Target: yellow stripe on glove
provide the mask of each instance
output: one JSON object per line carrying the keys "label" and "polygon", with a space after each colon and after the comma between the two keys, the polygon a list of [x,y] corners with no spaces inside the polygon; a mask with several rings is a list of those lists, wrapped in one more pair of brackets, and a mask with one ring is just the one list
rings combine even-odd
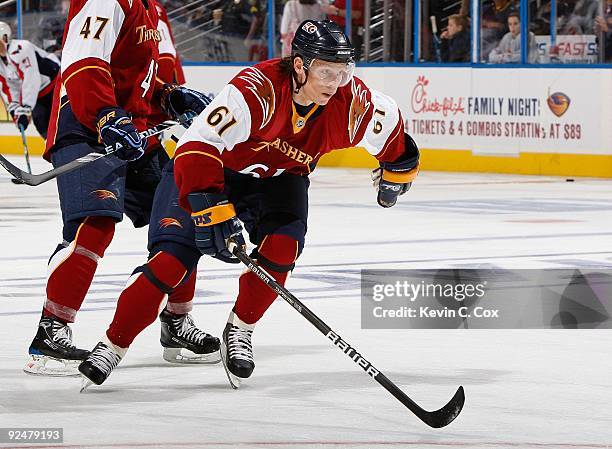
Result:
{"label": "yellow stripe on glove", "polygon": [[413,182],[417,176],[419,171],[419,164],[416,167],[408,171],[404,172],[391,171],[387,170],[383,170],[382,179],[386,181],[400,184]]}
{"label": "yellow stripe on glove", "polygon": [[236,213],[233,204],[229,203],[230,204],[224,204],[211,207],[191,214],[192,219],[194,222],[195,226],[204,227],[212,226],[226,221],[236,216]]}

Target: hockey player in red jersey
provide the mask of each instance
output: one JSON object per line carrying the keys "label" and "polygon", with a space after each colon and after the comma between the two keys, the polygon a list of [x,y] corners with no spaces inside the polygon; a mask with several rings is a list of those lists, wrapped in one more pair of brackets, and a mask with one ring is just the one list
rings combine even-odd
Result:
{"label": "hockey player in red jersey", "polygon": [[159,1],[156,4],[159,17],[159,22],[158,29],[161,34],[161,41],[159,45],[159,54],[160,52],[158,74],[164,81],[173,80],[171,81],[182,86],[186,81],[178,53],[175,46],[175,43],[169,18],[165,9]]}
{"label": "hockey player in red jersey", "polygon": [[[88,355],[88,351],[78,349],[72,344],[71,331],[68,324],[74,321],[91,283],[99,261],[113,238],[116,223],[126,214],[137,228],[148,224],[155,190],[159,182],[164,154],[161,146],[143,141],[137,132],[146,129],[151,111],[151,102],[159,103],[166,115],[176,119],[182,116],[201,112],[209,102],[208,98],[197,92],[172,84],[163,83],[157,76],[160,36],[157,10],[153,0],[72,0],[64,35],[61,71],[57,81],[45,157],[57,167],[94,151],[102,152],[105,145],[116,149],[114,156],[99,159],[74,172],[62,175],[57,181],[63,220],[63,239],[49,260],[48,267],[47,296],[36,335],[29,348],[30,359],[24,369],[29,374],[76,375],[76,365]],[[177,356],[181,345],[189,343],[189,348],[218,361],[218,339],[199,330],[187,312],[183,310],[193,294],[193,285],[181,279],[172,286],[176,288],[170,300],[182,304],[176,313],[162,314],[162,328],[181,338],[172,339],[173,335],[162,336],[162,346],[170,346],[163,356],[168,359]],[[46,364],[51,360],[62,362],[58,368]]]}
{"label": "hockey player in red jersey", "polygon": [[[101,384],[120,361],[137,334],[154,321],[157,309],[173,286],[195,269],[201,253],[229,262],[236,262],[226,247],[229,236],[243,244],[241,220],[255,248],[253,257],[282,285],[303,249],[307,225],[309,175],[322,155],[335,149],[362,146],[380,161],[380,168],[374,172],[379,204],[384,207],[393,206],[399,196],[407,191],[418,172],[419,152],[414,142],[404,131],[403,120],[395,102],[384,94],[368,88],[363,81],[353,76],[354,50],[342,29],[332,22],[307,20],[300,25],[292,43],[292,56],[283,60],[273,59],[242,70],[195,120],[181,139],[174,159],[166,165],[157,193],[152,215],[172,226],[156,226],[153,218],[149,236],[150,257],[147,263],[137,269],[119,299],[116,313],[103,341],[99,342],[79,369],[89,382]],[[235,387],[252,373],[254,366],[251,338],[254,327],[277,296],[254,274],[248,270],[240,276],[238,297],[223,332],[221,354],[230,382]]]}

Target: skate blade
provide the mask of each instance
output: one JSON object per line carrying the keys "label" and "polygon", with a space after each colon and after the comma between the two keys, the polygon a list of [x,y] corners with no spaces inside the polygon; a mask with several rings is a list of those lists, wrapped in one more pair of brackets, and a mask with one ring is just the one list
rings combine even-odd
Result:
{"label": "skate blade", "polygon": [[80,393],[84,393],[91,385],[95,385],[94,384],[90,379],[83,375],[81,375],[81,382]]}
{"label": "skate blade", "polygon": [[215,364],[220,362],[221,360],[220,352],[218,351],[206,354],[198,354],[184,348],[164,348],[163,353],[163,359],[171,363],[184,364]]}
{"label": "skate blade", "polygon": [[221,344],[220,352],[223,366],[232,389],[237,390],[241,385],[241,379],[230,372],[227,366],[226,353],[227,355],[226,347],[222,339]]}
{"label": "skate blade", "polygon": [[82,362],[79,360],[58,359],[51,357],[40,355],[30,355],[30,359],[22,370],[27,374],[40,376],[59,377],[74,377],[79,376],[78,365]]}

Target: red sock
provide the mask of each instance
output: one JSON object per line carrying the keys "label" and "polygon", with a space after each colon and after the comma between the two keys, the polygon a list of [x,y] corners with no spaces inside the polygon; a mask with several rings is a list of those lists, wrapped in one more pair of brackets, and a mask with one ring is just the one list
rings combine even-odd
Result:
{"label": "red sock", "polygon": [[[123,291],[119,298],[114,318],[107,332],[107,336],[112,343],[122,348],[128,348],[137,335],[148,326],[154,322],[159,312],[159,308],[165,296],[164,292],[150,281],[144,273],[140,272],[133,275],[128,282],[128,286]],[[185,268],[178,259],[165,252],[159,252],[151,259],[146,264],[152,276],[157,279],[157,283],[173,288],[179,284],[187,273]]]}
{"label": "red sock", "polygon": [[106,249],[112,240],[115,227],[115,220],[109,217],[86,217],[79,227],[75,238],[68,247],[62,249],[53,255],[48,265],[47,297],[42,314],[47,317],[55,317],[67,322],[73,322],[90,286],[98,264],[98,260],[103,257]]}
{"label": "red sock", "polygon": [[180,315],[188,313],[193,309],[193,300],[195,292],[196,278],[196,270],[194,269],[188,278],[176,288],[173,291],[169,296],[167,306],[166,304],[166,309],[173,314]]}
{"label": "red sock", "polygon": [[[234,309],[235,314],[244,322],[248,324],[255,324],[263,315],[276,298],[277,294],[255,275],[250,270],[240,276],[238,297]],[[258,248],[259,254],[274,264],[288,267],[295,262],[298,254],[298,242],[289,236],[278,234],[273,234],[267,236]],[[284,286],[289,272],[274,271],[262,264],[266,271],[272,275],[278,283]]]}

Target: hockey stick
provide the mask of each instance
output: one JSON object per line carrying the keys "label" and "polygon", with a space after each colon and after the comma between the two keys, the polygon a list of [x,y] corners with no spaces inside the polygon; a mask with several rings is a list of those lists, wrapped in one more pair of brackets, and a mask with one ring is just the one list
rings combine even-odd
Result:
{"label": "hockey stick", "polygon": [[425,410],[416,403],[350,345],[309,309],[297,298],[281,285],[276,282],[274,278],[263,269],[251,258],[246,253],[233,239],[228,240],[228,249],[242,262],[269,287],[285,300],[324,335],[329,339],[343,352],[390,393],[426,424],[434,428],[440,428],[448,425],[458,416],[462,409],[465,400],[464,389],[460,386],[451,400],[441,409],[430,412]]}
{"label": "hockey stick", "polygon": [[434,48],[435,52],[436,62],[442,62],[441,53],[441,40],[437,33],[437,27],[436,20],[435,16],[430,16],[430,18],[433,40]]}
{"label": "hockey stick", "polygon": [[[22,143],[24,151],[24,154],[28,171],[28,173],[32,173],[29,156],[29,152],[26,139],[25,132],[25,131],[22,125],[19,125],[19,128],[22,139]],[[12,178],[11,181],[15,184],[23,184],[25,183],[21,180],[16,178]]]}
{"label": "hockey stick", "polygon": [[[37,175],[25,172],[9,162],[9,161],[0,154],[0,164],[12,175],[20,182],[32,186],[36,186],[55,178],[63,174],[74,170],[84,165],[112,154],[121,147],[117,147],[108,146],[104,148],[104,153],[97,153],[93,152],[58,167]],[[160,134],[165,130],[178,124],[178,122],[169,120],[139,133],[140,137],[144,139]]]}

